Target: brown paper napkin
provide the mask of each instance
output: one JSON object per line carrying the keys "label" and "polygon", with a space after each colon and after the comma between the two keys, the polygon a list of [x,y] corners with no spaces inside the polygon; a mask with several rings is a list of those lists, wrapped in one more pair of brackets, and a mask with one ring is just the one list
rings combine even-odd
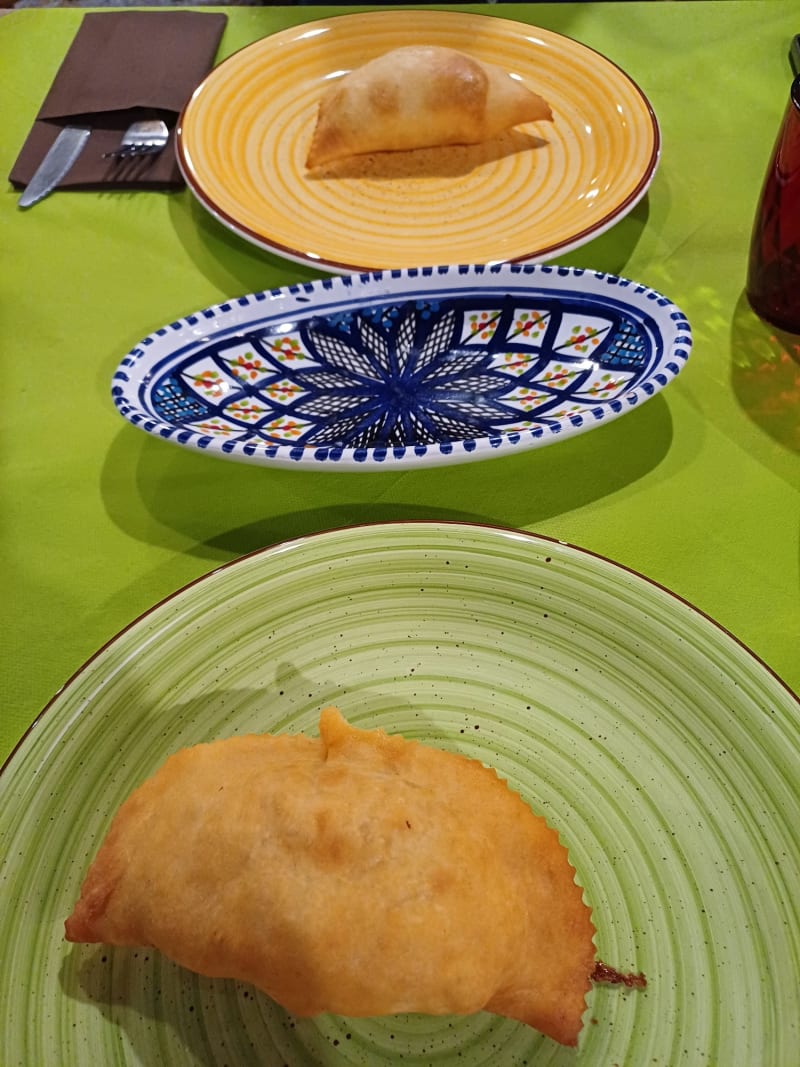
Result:
{"label": "brown paper napkin", "polygon": [[[174,150],[174,129],[180,111],[212,65],[227,18],[224,14],[180,11],[120,11],[85,15],[9,176],[12,183],[20,188],[29,182],[62,126],[83,122],[92,128],[91,136],[74,166],[60,184],[59,188],[130,187],[174,188],[183,185]],[[102,156],[118,146],[124,129],[136,118],[163,118],[170,128],[170,142],[161,154],[120,163]]]}

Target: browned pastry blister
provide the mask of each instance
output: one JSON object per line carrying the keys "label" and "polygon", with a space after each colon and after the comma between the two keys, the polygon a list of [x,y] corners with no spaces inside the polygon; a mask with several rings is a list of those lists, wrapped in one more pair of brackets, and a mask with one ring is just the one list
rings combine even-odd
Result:
{"label": "browned pastry blister", "polygon": [[494,772],[475,760],[382,732],[352,728],[335,708],[322,711],[318,739],[302,735],[250,735],[198,745],[175,753],[122,804],[88,873],[66,930],[68,940],[154,947],[196,973],[250,981],[298,1017],[330,1012],[361,1017],[395,1013],[466,1014],[487,1010],[519,1020],[570,1046],[577,1042],[595,960],[591,914],[559,836]]}

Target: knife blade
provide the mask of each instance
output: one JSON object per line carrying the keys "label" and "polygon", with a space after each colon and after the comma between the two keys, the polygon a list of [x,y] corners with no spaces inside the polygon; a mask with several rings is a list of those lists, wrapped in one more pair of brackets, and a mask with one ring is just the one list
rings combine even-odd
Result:
{"label": "knife blade", "polygon": [[20,197],[18,207],[23,208],[30,207],[42,199],[55,188],[72,167],[88,141],[91,131],[89,127],[69,126],[62,129],[40,164],[33,177]]}

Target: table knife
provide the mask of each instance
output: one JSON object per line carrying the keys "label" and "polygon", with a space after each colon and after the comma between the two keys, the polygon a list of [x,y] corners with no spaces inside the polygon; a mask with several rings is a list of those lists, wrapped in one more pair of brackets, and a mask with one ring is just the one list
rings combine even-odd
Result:
{"label": "table knife", "polygon": [[73,126],[69,126],[62,129],[40,164],[33,177],[22,194],[18,202],[20,208],[29,207],[41,200],[56,187],[74,164],[87,142],[91,132],[90,128]]}

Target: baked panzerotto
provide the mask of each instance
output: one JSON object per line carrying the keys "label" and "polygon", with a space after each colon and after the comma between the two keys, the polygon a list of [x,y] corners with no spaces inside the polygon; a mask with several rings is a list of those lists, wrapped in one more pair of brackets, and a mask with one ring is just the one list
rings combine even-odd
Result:
{"label": "baked panzerotto", "polygon": [[442,46],[422,45],[399,48],[371,60],[330,85],[319,101],[316,123],[306,161],[309,168],[358,154],[461,144],[476,144],[490,139],[511,128],[524,123],[553,119],[551,109],[545,100],[500,68]]}
{"label": "baked panzerotto", "polygon": [[568,1046],[577,1042],[595,960],[591,914],[559,836],[493,771],[477,761],[379,731],[352,728],[335,708],[322,711],[318,739],[302,735],[250,735],[193,746],[175,754],[122,804],[90,868],[65,932],[69,941],[152,947],[196,973],[250,981],[298,1017],[327,1012],[359,1017],[396,1013],[467,1014],[485,1010],[520,1020]]}

